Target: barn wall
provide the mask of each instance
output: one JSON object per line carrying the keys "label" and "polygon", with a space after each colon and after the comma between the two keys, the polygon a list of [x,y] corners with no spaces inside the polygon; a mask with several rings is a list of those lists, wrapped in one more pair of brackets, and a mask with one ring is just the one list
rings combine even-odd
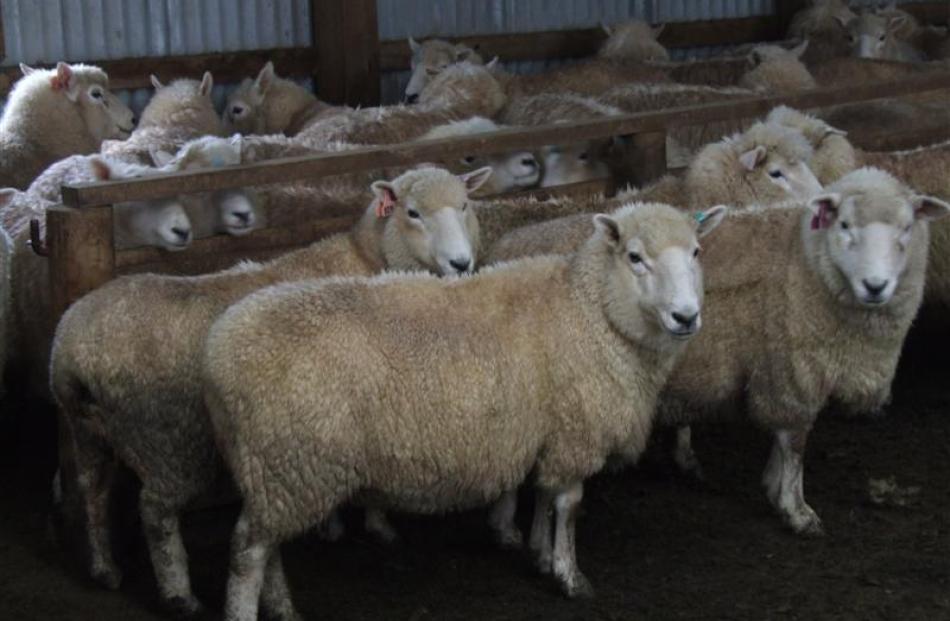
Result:
{"label": "barn wall", "polygon": [[[310,45],[309,0],[5,0],[1,1],[7,52],[3,64],[54,62],[59,59],[80,60],[198,53]],[[479,0],[378,0],[380,38],[395,38],[517,32],[594,26],[635,17],[657,22],[743,17],[774,12],[774,0]],[[384,75],[383,92],[386,101],[395,101],[403,89],[408,76],[403,72]],[[511,65],[514,71],[537,71],[552,63],[530,62]],[[144,104],[148,93],[143,91],[129,96],[136,108]],[[215,90],[218,100],[224,96],[221,87]],[[853,4],[872,4],[875,0],[862,0]]]}

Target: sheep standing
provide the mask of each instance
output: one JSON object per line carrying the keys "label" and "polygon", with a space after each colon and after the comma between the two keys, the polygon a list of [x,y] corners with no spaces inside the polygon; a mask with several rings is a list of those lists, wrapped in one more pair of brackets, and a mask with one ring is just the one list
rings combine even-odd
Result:
{"label": "sheep standing", "polygon": [[740,402],[749,420],[774,435],[773,449],[762,480],[770,501],[787,525],[799,534],[822,534],[821,520],[803,497],[803,455],[808,435],[818,414],[831,399],[860,411],[880,409],[887,403],[902,344],[922,300],[928,250],[928,221],[950,214],[950,205],[929,197],[916,195],[888,174],[872,168],[852,172],[806,203],[736,213],[710,242],[703,260],[707,270],[708,307],[704,329],[679,362],[661,398],[658,421],[671,426],[725,417]]}
{"label": "sheep standing", "polygon": [[419,43],[409,36],[408,41],[411,52],[410,64],[411,74],[405,90],[405,102],[411,104],[417,102],[420,94],[430,80],[452,65],[461,62],[467,62],[477,65],[483,64],[483,59],[475,50],[465,44],[455,44],[437,39],[432,39]]}
{"label": "sheep standing", "polygon": [[245,79],[228,98],[223,115],[223,122],[228,132],[238,132],[242,134],[284,134],[290,136],[297,134],[305,127],[318,119],[335,112],[340,109],[319,100],[307,89],[290,80],[277,76],[272,62],[268,62],[254,79]]}
{"label": "sheep standing", "polygon": [[54,70],[36,70],[21,64],[24,77],[17,81],[7,99],[0,123],[0,186],[25,190],[36,177],[51,164],[70,155],[98,152],[103,140],[127,138],[134,128],[134,114],[108,88],[108,75],[95,66],[59,62]]}
{"label": "sheep standing", "polygon": [[[431,168],[411,171],[391,182],[377,181],[373,188],[376,197],[352,232],[334,236],[265,264],[246,263],[216,274],[193,277],[142,275],[116,279],[76,302],[63,317],[56,333],[51,366],[51,384],[54,396],[75,437],[80,487],[89,526],[93,578],[114,589],[122,578],[110,552],[108,514],[111,463],[104,452],[108,447],[143,481],[139,508],[162,600],[171,608],[192,613],[200,607],[191,590],[177,516],[189,501],[209,491],[221,473],[203,404],[199,369],[203,342],[210,325],[227,307],[253,291],[278,282],[335,275],[370,275],[386,269],[430,271],[445,274],[468,273],[474,268],[478,249],[478,223],[466,196],[483,182],[491,170],[483,169],[461,177]],[[104,334],[123,343],[122,348],[101,348]]]}
{"label": "sheep standing", "polygon": [[223,127],[211,100],[213,77],[206,71],[201,81],[189,80],[175,80],[166,86],[152,75],[152,83],[156,90],[151,100],[143,111],[137,128],[127,140],[121,142],[109,141],[103,144],[102,153],[114,158],[149,166],[153,163],[151,153],[158,150],[175,152],[189,140],[208,135],[223,136]]}
{"label": "sheep standing", "polygon": [[[243,512],[235,529],[225,614],[227,621],[254,621],[260,599],[265,612],[280,618],[297,618],[284,580],[278,544],[320,521],[349,498],[376,498],[402,510],[430,513],[481,505],[517,487],[533,469],[539,491],[538,564],[555,575],[568,596],[590,595],[590,585],[577,567],[572,534],[585,479],[600,470],[606,457],[617,450],[635,456],[642,452],[650,430],[655,398],[686,339],[699,328],[703,289],[697,238],[716,226],[725,208],[716,208],[702,224],[663,204],[636,204],[594,219],[597,231],[575,257],[546,257],[512,264],[447,282],[425,276],[395,275],[286,284],[258,292],[229,309],[210,329],[204,365],[207,401],[217,443],[244,496]],[[553,547],[548,512],[553,508],[556,522]],[[268,371],[293,368],[291,375]]]}

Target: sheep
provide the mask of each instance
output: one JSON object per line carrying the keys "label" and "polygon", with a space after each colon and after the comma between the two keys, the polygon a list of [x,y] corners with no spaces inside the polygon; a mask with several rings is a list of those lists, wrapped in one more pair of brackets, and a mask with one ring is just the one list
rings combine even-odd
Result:
{"label": "sheep", "polygon": [[653,27],[643,21],[632,20],[613,26],[602,25],[603,30],[608,37],[597,52],[599,58],[630,62],[670,61],[669,52],[658,42],[658,38],[664,29],[665,24]]}
{"label": "sheep", "polygon": [[[443,163],[457,172],[459,168],[468,171],[487,166],[493,169],[491,177],[480,189],[478,195],[493,195],[515,190],[527,189],[538,184],[541,176],[541,166],[533,154],[527,151],[507,153],[486,156],[466,156],[456,165],[449,163]],[[488,119],[476,116],[462,121],[456,121],[433,128],[420,139],[441,139],[497,131],[505,128]]]}
{"label": "sheep", "polygon": [[17,81],[7,99],[0,123],[0,186],[25,190],[36,177],[51,164],[70,155],[98,152],[103,139],[126,139],[134,128],[134,114],[108,89],[108,75],[96,66],[59,62],[53,70],[34,69],[22,64],[23,78]]}
{"label": "sheep", "polygon": [[415,140],[434,127],[473,116],[494,117],[507,101],[502,87],[491,75],[488,68],[463,61],[449,67],[428,83],[420,95],[419,103],[411,106],[400,105],[346,110],[311,124],[294,137],[295,143],[312,148],[321,149],[334,142],[342,142],[361,145],[374,144],[388,144]]}
{"label": "sheep", "polygon": [[859,167],[859,157],[855,149],[847,139],[845,132],[816,117],[785,106],[778,106],[769,113],[764,121],[768,123],[783,125],[801,132],[813,149],[813,154],[809,162],[809,166],[821,185],[827,185],[834,182]]}
{"label": "sheep", "polygon": [[[806,199],[822,189],[807,164],[814,151],[801,133],[793,129],[772,124],[758,123],[745,132],[709,145],[699,152],[681,177],[668,176],[641,190],[632,190],[621,195],[628,200],[660,201],[684,208],[701,208],[716,204],[744,205],[776,203],[793,198]],[[488,262],[492,263],[547,253],[572,253],[590,232],[590,222],[581,215],[569,215],[562,218],[534,224],[510,231],[488,249]]]}
{"label": "sheep", "polygon": [[[334,275],[370,275],[385,269],[424,270],[443,274],[470,273],[478,257],[478,223],[473,209],[468,208],[468,195],[487,179],[489,168],[458,177],[440,169],[429,168],[410,171],[391,182],[378,181],[372,185],[375,198],[350,233],[336,235],[265,264],[244,263],[218,274],[190,277],[139,275],[114,280],[76,302],[63,317],[57,329],[52,354],[50,383],[55,400],[75,437],[80,486],[89,527],[92,576],[105,586],[115,588],[122,577],[109,549],[108,491],[111,464],[102,451],[109,449],[136,472],[142,482],[140,511],[162,599],[172,609],[194,613],[200,606],[190,589],[186,555],[180,536],[178,515],[189,501],[209,491],[220,472],[203,406],[199,371],[203,340],[214,319],[232,304],[253,291],[277,282]],[[101,348],[103,333],[124,344],[122,348]]]}
{"label": "sheep", "polygon": [[[10,265],[13,249],[13,243],[9,235],[4,228],[0,225],[0,398],[4,396],[5,390],[4,377],[8,343],[7,330],[8,332],[9,298],[6,292],[10,289]],[[13,196],[13,189],[0,192],[0,209],[4,206]]]}
{"label": "sheep", "polygon": [[856,19],[851,21],[847,27],[848,35],[851,46],[852,55],[856,57],[890,60],[904,62],[919,62],[925,60],[923,53],[898,35],[898,30],[905,26],[908,21],[906,14],[886,15],[864,11]]}
{"label": "sheep", "polygon": [[[322,519],[348,498],[376,498],[405,510],[430,513],[481,505],[518,486],[533,469],[539,494],[537,553],[542,570],[553,573],[568,596],[591,595],[590,585],[577,566],[572,531],[586,478],[600,470],[607,455],[620,449],[632,457],[642,452],[650,429],[654,402],[677,355],[701,323],[702,288],[697,239],[715,227],[726,208],[718,207],[702,225],[665,204],[631,204],[611,214],[593,216],[597,230],[575,257],[545,257],[514,263],[448,282],[424,276],[400,275],[287,283],[249,296],[222,315],[208,333],[203,369],[206,400],[217,443],[245,499],[234,533],[225,611],[227,621],[256,620],[259,597],[265,612],[282,619],[297,619],[283,575],[278,544]],[[253,377],[232,362],[241,359],[260,372]],[[548,512],[554,509],[556,524],[552,551]],[[267,369],[294,369],[293,378]],[[300,326],[292,332],[276,326]]]}
{"label": "sheep", "polygon": [[757,46],[749,53],[755,67],[743,75],[739,83],[740,87],[778,95],[792,94],[817,87],[816,80],[801,60],[809,44],[807,40],[798,46],[790,50],[774,45],[765,45]]}
{"label": "sheep", "polygon": [[483,59],[474,49],[464,44],[455,44],[437,39],[432,39],[419,43],[409,36],[408,41],[411,52],[410,64],[411,74],[405,90],[404,102],[409,104],[416,103],[422,91],[428,82],[451,65],[460,62],[468,62],[475,65],[483,65]]}
{"label": "sheep", "polygon": [[[807,436],[818,414],[832,398],[857,411],[879,410],[887,403],[902,344],[922,300],[928,249],[928,222],[950,214],[949,204],[915,193],[884,171],[864,167],[847,175],[810,200],[764,210],[755,208],[732,214],[708,247],[703,259],[707,272],[708,312],[703,330],[677,365],[660,401],[658,422],[665,425],[682,425],[726,415],[738,403],[744,403],[747,419],[774,435],[773,449],[762,480],[771,503],[787,525],[798,534],[817,535],[824,531],[819,517],[803,498],[802,461]],[[744,249],[737,261],[736,246]]]}
{"label": "sheep", "polygon": [[175,152],[187,141],[206,135],[223,136],[222,123],[215,111],[211,98],[213,79],[209,72],[205,72],[200,83],[194,80],[175,80],[165,86],[154,76],[150,76],[156,92],[143,111],[137,128],[126,141],[108,141],[102,144],[102,154],[118,159],[146,165],[152,165],[151,152],[158,150]]}
{"label": "sheep", "polygon": [[334,113],[340,109],[319,100],[307,89],[290,80],[277,76],[272,62],[268,61],[254,79],[245,79],[227,99],[223,115],[223,123],[228,133],[255,134],[283,134],[292,136],[317,119]]}
{"label": "sheep", "polygon": [[810,66],[831,58],[849,55],[851,50],[848,38],[847,26],[852,20],[857,19],[857,15],[849,7],[845,0],[812,0],[809,6],[799,11],[793,16],[787,32],[788,38],[807,40],[811,43],[802,60]]}

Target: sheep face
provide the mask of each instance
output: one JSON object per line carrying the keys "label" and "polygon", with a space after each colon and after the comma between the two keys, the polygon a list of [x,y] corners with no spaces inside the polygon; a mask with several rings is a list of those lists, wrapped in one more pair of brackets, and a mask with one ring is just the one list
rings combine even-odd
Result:
{"label": "sheep face", "polygon": [[504,88],[499,80],[492,72],[495,60],[484,66],[465,61],[452,65],[427,82],[418,99],[419,103],[432,108],[452,108],[459,112],[466,111],[469,115],[494,116],[507,104],[507,96]]}
{"label": "sheep face", "polygon": [[529,152],[516,153],[482,157],[474,156],[463,157],[460,163],[462,168],[469,171],[484,167],[489,167],[494,171],[490,177],[480,189],[478,196],[485,196],[525,189],[537,185],[541,177],[541,165],[533,154]]}
{"label": "sheep face", "polygon": [[892,49],[897,41],[897,32],[904,27],[907,18],[902,15],[887,16],[866,12],[848,24],[848,35],[853,55],[860,58],[879,59],[890,58]]}
{"label": "sheep face", "polygon": [[412,52],[410,63],[412,72],[406,88],[404,102],[415,104],[428,81],[438,75],[449,66],[458,62],[467,61],[477,64],[482,64],[482,58],[471,48],[462,44],[452,44],[448,42],[435,39],[419,43],[410,37],[408,41]]}
{"label": "sheep face", "polygon": [[808,204],[811,213],[809,225],[803,228],[806,235],[820,236],[819,254],[825,256],[838,276],[829,282],[833,292],[864,307],[883,307],[891,300],[907,270],[909,256],[916,252],[926,252],[927,240],[926,227],[920,223],[944,217],[950,212],[950,205],[935,198],[913,194],[886,173],[873,169],[862,169],[850,174],[831,187],[829,192],[814,197]]}
{"label": "sheep face", "polygon": [[472,272],[476,263],[479,231],[477,218],[469,205],[468,197],[482,186],[492,173],[491,168],[483,168],[457,177],[442,169],[426,168],[407,172],[392,182],[378,181],[371,186],[375,196],[375,210],[377,217],[388,218],[383,241],[387,262],[392,269],[423,269],[442,275],[468,274]]}
{"label": "sheep face", "polygon": [[635,203],[621,208],[610,215],[598,214],[593,218],[599,236],[593,243],[603,243],[607,253],[604,302],[609,319],[621,331],[634,339],[640,340],[654,335],[660,343],[688,339],[700,329],[703,294],[703,280],[698,239],[711,231],[721,222],[726,210],[724,206],[717,206],[699,214],[694,222],[686,215],[670,206],[656,203]]}
{"label": "sheep face", "polygon": [[125,228],[138,244],[159,247],[169,251],[179,251],[184,249],[191,243],[193,236],[191,223],[181,203],[177,199],[123,203],[116,205],[116,219],[125,222]]}
{"label": "sheep face", "polygon": [[211,198],[212,206],[216,210],[218,222],[217,231],[234,236],[242,236],[254,230],[258,227],[259,217],[255,203],[248,194],[240,190],[214,192]]}
{"label": "sheep face", "polygon": [[[76,106],[88,132],[98,143],[110,139],[126,139],[134,129],[135,120],[134,114],[108,87],[108,77],[100,68],[83,65],[70,65],[60,61],[54,70],[50,71],[50,85],[52,90],[61,92],[70,102]],[[37,71],[25,65],[20,65],[24,75],[31,75]]]}
{"label": "sheep face", "polygon": [[656,40],[664,29],[664,25],[653,27],[641,21],[631,21],[611,27],[601,26],[609,37],[598,52],[601,57],[627,61],[666,61],[670,59],[668,51]]}
{"label": "sheep face", "polygon": [[208,136],[193,140],[182,146],[175,155],[159,150],[150,152],[154,165],[167,172],[191,170],[216,167],[240,165],[242,155],[242,138],[238,133],[230,138],[223,138]]}
{"label": "sheep face", "polygon": [[265,133],[266,118],[264,112],[265,100],[276,78],[274,67],[269,61],[262,69],[254,80],[245,79],[229,97],[226,103],[223,116],[224,125],[228,131],[243,134]]}
{"label": "sheep face", "polygon": [[752,195],[757,201],[765,203],[779,202],[791,199],[807,200],[822,190],[822,186],[808,165],[804,160],[788,156],[760,145],[739,155],[739,162],[745,174],[745,178],[752,191]]}
{"label": "sheep face", "polygon": [[541,187],[549,187],[605,178],[609,176],[609,169],[601,157],[601,153],[605,147],[600,141],[592,141],[567,145],[548,146],[542,149],[541,154],[544,169]]}

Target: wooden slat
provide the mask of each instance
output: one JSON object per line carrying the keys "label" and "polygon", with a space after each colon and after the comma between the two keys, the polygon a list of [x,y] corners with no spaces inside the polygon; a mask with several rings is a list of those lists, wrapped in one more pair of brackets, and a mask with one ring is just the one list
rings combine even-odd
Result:
{"label": "wooden slat", "polygon": [[380,102],[379,61],[379,46],[376,0],[311,0],[312,30],[318,57],[318,91],[322,99],[333,104],[364,105],[376,105]]}
{"label": "wooden slat", "polygon": [[249,165],[141,178],[133,180],[65,186],[62,193],[65,204],[75,207],[160,198],[179,193],[190,193],[317,178],[350,172],[408,165],[424,161],[442,161],[461,157],[535,148],[550,144],[563,144],[598,138],[661,131],[676,127],[762,116],[780,103],[801,109],[818,108],[850,102],[865,101],[950,88],[950,72],[921,75],[885,84],[850,85],[845,87],[817,89],[790,96],[753,98],[693,107],[676,108],[602,119],[529,128],[511,129],[469,136],[356,149],[345,152],[267,161]]}

